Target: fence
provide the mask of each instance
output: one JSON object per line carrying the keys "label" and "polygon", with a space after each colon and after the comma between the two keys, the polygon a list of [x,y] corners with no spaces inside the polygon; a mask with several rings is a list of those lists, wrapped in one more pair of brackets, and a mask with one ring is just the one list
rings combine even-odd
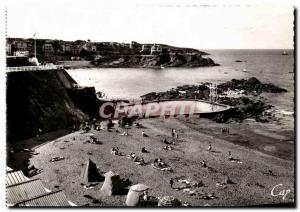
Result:
{"label": "fence", "polygon": [[64,69],[64,66],[62,65],[42,65],[38,66],[28,66],[12,67],[6,67],[6,69],[8,72],[21,71],[36,71],[51,70]]}

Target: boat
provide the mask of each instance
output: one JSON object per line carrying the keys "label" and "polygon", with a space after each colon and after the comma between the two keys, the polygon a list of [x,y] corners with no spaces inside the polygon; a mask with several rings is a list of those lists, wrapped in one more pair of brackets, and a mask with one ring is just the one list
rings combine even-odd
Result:
{"label": "boat", "polygon": [[283,51],[281,55],[287,55],[289,54],[285,51]]}

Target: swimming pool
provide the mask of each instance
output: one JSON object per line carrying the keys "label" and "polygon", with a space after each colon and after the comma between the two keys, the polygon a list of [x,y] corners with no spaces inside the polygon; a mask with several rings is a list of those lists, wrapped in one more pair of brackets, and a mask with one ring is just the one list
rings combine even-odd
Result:
{"label": "swimming pool", "polygon": [[116,106],[115,111],[115,117],[126,116],[132,117],[133,116],[137,116],[145,118],[173,116],[184,115],[195,115],[212,116],[229,110],[232,107],[216,103],[213,103],[201,100],[160,100],[158,101],[146,102],[142,103],[130,104],[120,104]]}

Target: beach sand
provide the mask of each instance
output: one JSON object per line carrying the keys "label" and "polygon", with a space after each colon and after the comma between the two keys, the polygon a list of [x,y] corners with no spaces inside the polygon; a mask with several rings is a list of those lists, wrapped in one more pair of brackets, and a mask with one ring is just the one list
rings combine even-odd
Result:
{"label": "beach sand", "polygon": [[[143,183],[150,187],[149,195],[156,197],[160,196],[171,195],[194,206],[245,206],[294,203],[294,136],[294,132],[286,130],[275,124],[263,124],[249,120],[242,123],[219,124],[207,119],[191,118],[187,120],[183,118],[172,118],[168,119],[156,118],[139,121],[145,128],[132,127],[128,130],[129,136],[120,135],[124,130],[115,126],[110,133],[106,130],[96,131],[92,130],[88,133],[79,131],[52,139],[41,137],[31,139],[31,144],[34,139],[40,139],[36,144],[28,147],[38,153],[37,155],[29,154],[29,164],[43,171],[32,178],[41,178],[45,186],[51,190],[63,189],[69,199],[78,205],[103,206],[125,206],[126,195],[120,195],[108,197],[103,196],[100,191],[103,181],[93,188],[85,189],[81,184],[80,174],[84,163],[90,158],[98,167],[101,174],[111,170],[117,173],[124,179],[128,179],[134,184]],[[190,180],[202,181],[205,186],[190,189],[202,193],[213,193],[217,198],[208,200],[198,199],[198,195],[192,196],[182,190],[172,189],[169,184],[170,177],[174,178],[179,177]],[[162,150],[165,145],[161,140],[165,138],[170,141],[172,128],[176,129],[179,135],[179,139],[174,146],[174,150],[168,151]],[[155,158],[161,158],[172,168],[174,172],[164,172],[153,168],[151,164]],[[130,152],[134,152],[139,156],[143,156],[146,163],[145,167],[138,165],[126,157]],[[282,196],[271,196],[272,188],[279,184],[283,185],[276,188],[274,194],[278,194],[282,190],[291,190],[284,200]],[[84,143],[92,133],[104,144],[96,144]],[[113,156],[110,152],[112,147],[118,147],[125,156]],[[235,184],[229,184],[224,187],[215,185],[223,182],[227,175]],[[16,167],[17,162],[10,160],[11,168],[24,168],[25,162],[23,161]],[[233,162],[227,159],[229,150],[234,158],[239,159],[241,163]],[[48,161],[53,157],[62,156],[66,159],[52,163]],[[227,136],[221,132],[221,127],[229,127],[231,133]],[[28,141],[20,141],[17,145],[21,145],[25,148],[29,146]],[[83,195],[89,195],[98,200],[97,204]],[[15,158],[20,158],[25,153],[20,152],[15,154]],[[141,153],[142,146],[146,148],[150,153]],[[203,159],[209,168],[200,166]],[[212,144],[212,151],[207,150],[208,144]],[[175,181],[174,188],[179,187],[179,183]],[[142,137],[143,130],[149,137]],[[120,132],[114,132],[118,128]]]}

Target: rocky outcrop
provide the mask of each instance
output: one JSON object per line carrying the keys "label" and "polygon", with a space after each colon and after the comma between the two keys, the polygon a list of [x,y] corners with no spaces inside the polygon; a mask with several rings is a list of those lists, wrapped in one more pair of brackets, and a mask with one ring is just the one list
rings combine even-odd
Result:
{"label": "rocky outcrop", "polygon": [[240,79],[242,80],[232,79],[232,80],[222,84],[218,85],[218,88],[222,91],[230,89],[231,90],[244,90],[244,92],[252,94],[260,94],[263,92],[276,93],[280,93],[287,92],[287,90],[283,88],[281,88],[270,83],[261,83],[257,78],[253,77],[252,77],[248,79]]}
{"label": "rocky outcrop", "polygon": [[[218,85],[217,87],[217,91],[219,95],[218,99],[218,103],[228,105],[233,107],[231,110],[224,114],[219,114],[213,119],[217,122],[226,122],[232,120],[240,122],[248,118],[252,118],[260,122],[266,122],[272,118],[270,113],[266,112],[273,107],[260,99],[261,98],[255,98],[263,92],[278,93],[287,92],[287,90],[274,85],[270,83],[261,83],[257,78],[253,77],[252,78],[239,80],[233,79],[232,80]],[[152,92],[141,96],[141,98],[147,101],[150,101],[166,99],[196,99],[209,100],[209,92],[210,94],[208,83],[198,85],[186,85],[177,87],[172,89],[165,92],[158,92],[160,93]],[[225,93],[229,90],[236,91],[243,94],[240,96],[229,96]]]}
{"label": "rocky outcrop", "polygon": [[214,66],[219,65],[214,63],[214,61],[210,58],[202,57],[202,54],[196,54],[176,53],[172,54],[168,53],[162,53],[164,54],[148,55],[107,55],[93,61],[92,63],[97,66],[102,67],[141,67],[145,68],[168,67],[195,67],[210,66]]}
{"label": "rocky outcrop", "polygon": [[7,73],[7,137],[9,142],[38,135],[39,129],[40,129],[44,132],[67,128],[76,123],[79,123],[90,119],[97,116],[97,109],[100,104],[99,100],[96,97],[94,88],[77,88],[76,83],[68,74],[65,70],[50,70],[48,71],[16,72],[11,72]]}

